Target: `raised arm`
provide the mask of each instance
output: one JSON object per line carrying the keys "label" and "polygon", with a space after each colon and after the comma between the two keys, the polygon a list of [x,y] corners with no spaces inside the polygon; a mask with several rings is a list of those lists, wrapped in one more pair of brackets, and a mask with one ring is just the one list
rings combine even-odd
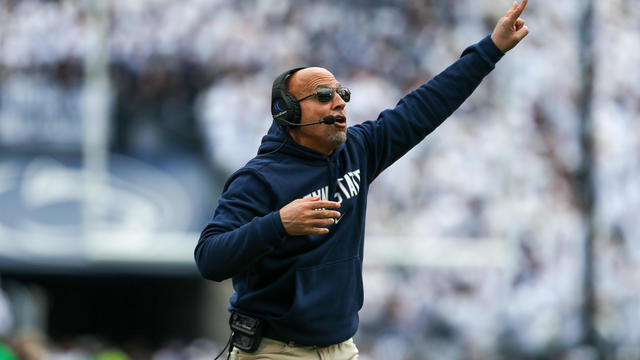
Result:
{"label": "raised arm", "polygon": [[370,165],[367,178],[370,182],[382,171],[403,155],[437,127],[448,117],[467,99],[504,54],[528,34],[528,30],[520,16],[528,0],[523,0],[519,7],[516,2],[498,22],[492,34],[479,42],[467,48],[462,54],[461,58],[435,77],[401,99],[396,107],[382,112],[377,121],[366,122],[350,128],[354,141],[361,141],[364,147],[368,148]]}
{"label": "raised arm", "polygon": [[528,33],[528,28],[525,24],[525,22],[520,16],[526,7],[528,0],[522,0],[519,6],[514,0],[513,5],[501,19],[497,23],[491,35],[491,39],[502,52],[505,53],[517,45]]}

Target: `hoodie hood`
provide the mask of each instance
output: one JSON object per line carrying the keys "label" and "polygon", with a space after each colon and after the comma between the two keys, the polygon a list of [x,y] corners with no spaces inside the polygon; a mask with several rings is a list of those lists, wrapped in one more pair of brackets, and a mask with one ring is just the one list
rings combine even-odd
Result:
{"label": "hoodie hood", "polygon": [[258,154],[261,155],[274,151],[281,146],[283,142],[287,141],[288,142],[292,140],[288,133],[284,131],[284,129],[273,121],[266,135],[262,136],[261,144],[258,151]]}

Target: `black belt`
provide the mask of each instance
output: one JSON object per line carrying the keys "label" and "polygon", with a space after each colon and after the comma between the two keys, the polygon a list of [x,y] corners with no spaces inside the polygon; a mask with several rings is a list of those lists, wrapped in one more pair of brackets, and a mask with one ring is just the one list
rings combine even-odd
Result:
{"label": "black belt", "polygon": [[265,328],[264,326],[263,336],[271,339],[286,343],[296,343],[291,340],[278,335],[270,325],[266,322],[265,323]]}
{"label": "black belt", "polygon": [[303,344],[283,337],[277,334],[271,326],[265,321],[265,323],[263,333],[263,337],[289,344],[291,346],[300,346],[302,347],[315,346],[317,345],[309,344]]}

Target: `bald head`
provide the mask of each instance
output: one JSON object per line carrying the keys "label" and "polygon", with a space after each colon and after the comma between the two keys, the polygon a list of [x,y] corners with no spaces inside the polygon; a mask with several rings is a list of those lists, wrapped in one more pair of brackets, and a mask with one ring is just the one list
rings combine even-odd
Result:
{"label": "bald head", "polygon": [[332,73],[326,69],[319,67],[308,67],[295,72],[288,80],[287,87],[287,92],[291,94],[296,98],[300,98],[316,91],[317,87],[329,87],[334,88],[337,81]]}

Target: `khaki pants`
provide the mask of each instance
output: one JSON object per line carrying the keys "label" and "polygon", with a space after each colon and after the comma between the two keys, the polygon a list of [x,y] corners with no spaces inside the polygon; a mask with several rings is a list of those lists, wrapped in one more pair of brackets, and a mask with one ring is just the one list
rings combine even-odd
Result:
{"label": "khaki pants", "polygon": [[330,360],[351,360],[358,359],[358,350],[352,339],[343,342],[338,344],[326,347],[310,346],[299,346],[293,345],[267,338],[263,338],[257,350],[253,353],[248,353],[238,349],[234,348],[230,356],[230,360],[290,360],[297,359]]}

